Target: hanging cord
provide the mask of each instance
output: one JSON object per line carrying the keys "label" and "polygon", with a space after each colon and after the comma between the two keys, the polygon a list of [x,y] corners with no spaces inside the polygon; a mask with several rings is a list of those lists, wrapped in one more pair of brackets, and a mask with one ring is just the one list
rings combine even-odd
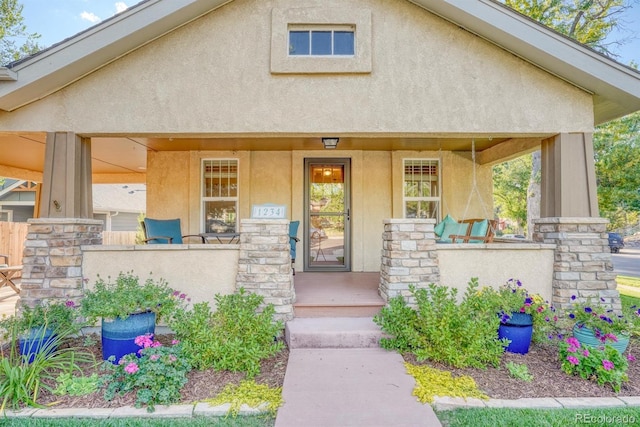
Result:
{"label": "hanging cord", "polygon": [[469,195],[464,212],[463,216],[463,220],[467,219],[466,217],[474,192],[476,193],[483,209],[484,214],[486,219],[492,219],[488,212],[480,191],[479,190],[477,185],[476,166],[476,158],[475,143],[475,139],[472,139],[472,188]]}
{"label": "hanging cord", "polygon": [[[442,188],[442,174],[440,174],[439,181],[439,191],[441,195],[442,207],[444,209],[439,212],[440,216],[439,221],[443,218],[445,212],[450,215],[450,211],[447,205]],[[439,167],[441,172],[443,167],[442,145],[442,141],[440,141],[439,144],[439,162],[438,169]]]}

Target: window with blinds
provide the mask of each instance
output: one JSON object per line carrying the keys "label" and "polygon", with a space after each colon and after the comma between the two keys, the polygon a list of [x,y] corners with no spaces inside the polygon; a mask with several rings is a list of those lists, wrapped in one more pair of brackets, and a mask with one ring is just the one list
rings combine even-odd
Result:
{"label": "window with blinds", "polygon": [[434,159],[404,159],[403,163],[404,181],[403,198],[405,218],[439,218],[440,200],[440,172],[439,161]]}

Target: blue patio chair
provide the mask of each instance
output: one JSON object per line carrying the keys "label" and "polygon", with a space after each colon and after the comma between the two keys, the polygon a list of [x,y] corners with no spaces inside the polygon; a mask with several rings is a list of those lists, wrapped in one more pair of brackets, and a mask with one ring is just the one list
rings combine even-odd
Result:
{"label": "blue patio chair", "polygon": [[296,244],[299,240],[297,237],[298,230],[300,221],[291,221],[289,225],[290,249],[291,259],[292,263],[293,275],[295,275],[295,268],[293,265],[295,261],[296,255]]}
{"label": "blue patio chair", "polygon": [[201,235],[181,235],[181,224],[180,219],[159,220],[157,219],[145,218],[141,223],[144,234],[145,235],[144,242],[148,244],[182,244],[184,238],[193,237],[197,237],[201,239],[201,243],[205,243],[205,237]]}

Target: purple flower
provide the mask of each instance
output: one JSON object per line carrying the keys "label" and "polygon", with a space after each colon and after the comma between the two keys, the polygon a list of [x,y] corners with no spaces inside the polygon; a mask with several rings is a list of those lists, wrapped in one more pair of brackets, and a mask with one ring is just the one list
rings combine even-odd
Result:
{"label": "purple flower", "polygon": [[569,346],[567,350],[569,351],[567,352],[573,353],[577,352],[578,348],[573,346]]}
{"label": "purple flower", "polygon": [[571,313],[570,312],[569,316],[572,320],[573,319],[575,318],[575,314]]}
{"label": "purple flower", "polygon": [[614,364],[610,361],[605,359],[605,360],[602,361],[603,367],[606,371],[608,371],[614,368]]}
{"label": "purple flower", "polygon": [[631,354],[629,354],[626,356],[628,361],[634,361],[637,359]]}
{"label": "purple flower", "polygon": [[72,308],[76,308],[76,306],[74,302],[75,301],[68,300],[67,302],[66,300],[65,306],[68,307]]}
{"label": "purple flower", "polygon": [[592,311],[593,311],[591,307],[585,307],[584,309],[585,313],[592,313]]}
{"label": "purple flower", "polygon": [[186,294],[182,293],[182,295],[181,293],[179,297],[180,299],[184,299],[186,298]]}
{"label": "purple flower", "polygon": [[568,356],[567,359],[572,365],[577,365],[579,364],[579,360],[576,357],[572,356]]}
{"label": "purple flower", "polygon": [[584,349],[582,353],[584,357],[589,357],[589,353],[588,349]]}
{"label": "purple flower", "polygon": [[576,298],[575,294],[574,296],[573,294],[571,297],[571,300],[575,300]]}

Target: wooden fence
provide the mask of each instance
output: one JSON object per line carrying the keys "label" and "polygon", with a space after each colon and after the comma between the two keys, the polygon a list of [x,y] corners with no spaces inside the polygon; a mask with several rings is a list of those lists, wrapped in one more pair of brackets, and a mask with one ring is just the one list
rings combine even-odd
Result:
{"label": "wooden fence", "polygon": [[0,222],[0,254],[7,255],[9,256],[9,265],[18,265],[22,264],[24,246],[29,226],[27,223],[8,222]]}
{"label": "wooden fence", "polygon": [[[0,254],[9,256],[9,265],[18,265],[22,264],[24,245],[28,231],[28,223],[12,222],[0,222]],[[103,245],[131,245],[135,244],[136,236],[136,231],[103,231]],[[0,258],[0,263],[4,261]]]}

